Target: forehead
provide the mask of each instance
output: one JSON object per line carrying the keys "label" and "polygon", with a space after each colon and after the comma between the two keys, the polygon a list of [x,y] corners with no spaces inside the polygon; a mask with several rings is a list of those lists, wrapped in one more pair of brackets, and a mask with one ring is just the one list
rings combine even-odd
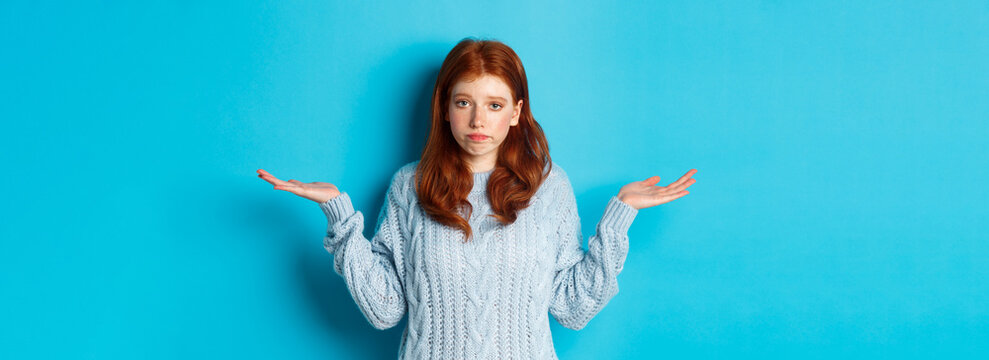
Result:
{"label": "forehead", "polygon": [[482,97],[486,96],[490,96],[494,97],[499,96],[507,98],[511,98],[511,91],[508,85],[499,77],[486,74],[473,79],[461,79],[455,82],[451,90],[454,95],[459,94]]}

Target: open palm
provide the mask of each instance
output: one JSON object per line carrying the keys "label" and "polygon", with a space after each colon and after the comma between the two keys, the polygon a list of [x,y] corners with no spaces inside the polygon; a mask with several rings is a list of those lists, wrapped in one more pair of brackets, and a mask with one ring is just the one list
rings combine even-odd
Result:
{"label": "open palm", "polygon": [[259,177],[268,182],[274,185],[274,189],[287,191],[295,194],[301,197],[320,203],[333,199],[341,193],[335,185],[324,182],[303,183],[297,180],[282,181],[260,168],[257,172]]}
{"label": "open palm", "polygon": [[627,184],[620,189],[618,196],[620,200],[637,209],[647,208],[669,202],[686,195],[690,192],[684,190],[697,181],[691,178],[698,170],[692,169],[670,185],[664,186],[655,186],[660,180],[660,176],[653,176],[643,181],[638,181]]}

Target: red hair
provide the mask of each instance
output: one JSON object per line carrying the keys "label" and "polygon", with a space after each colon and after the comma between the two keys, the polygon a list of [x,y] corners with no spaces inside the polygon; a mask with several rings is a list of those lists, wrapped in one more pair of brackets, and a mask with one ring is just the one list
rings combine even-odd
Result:
{"label": "red hair", "polygon": [[[498,149],[496,164],[487,182],[486,192],[494,214],[490,215],[504,225],[514,223],[519,211],[529,206],[529,201],[549,174],[552,165],[547,141],[541,127],[532,116],[526,76],[520,59],[512,49],[499,41],[464,38],[447,55],[441,67],[434,87],[431,106],[431,129],[416,171],[416,190],[420,205],[427,214],[437,222],[464,231],[464,243],[472,237],[471,227],[467,220],[474,209],[466,198],[473,186],[473,175],[463,157],[464,152],[455,139],[446,120],[452,87],[457,81],[474,79],[484,75],[499,77],[511,89],[514,103],[524,99],[517,126],[510,126],[507,136]],[[466,216],[462,213],[460,209],[466,209]]]}

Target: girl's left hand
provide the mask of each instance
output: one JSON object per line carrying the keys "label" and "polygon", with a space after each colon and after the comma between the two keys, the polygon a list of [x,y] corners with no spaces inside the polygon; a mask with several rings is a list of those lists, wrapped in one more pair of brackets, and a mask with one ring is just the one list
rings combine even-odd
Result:
{"label": "girl's left hand", "polygon": [[621,188],[618,195],[618,199],[635,208],[640,209],[647,208],[669,202],[681,197],[689,193],[685,189],[697,181],[690,177],[698,171],[695,169],[691,169],[680,178],[674,182],[667,186],[655,186],[660,180],[660,176],[653,176],[643,181],[637,181],[626,185]]}

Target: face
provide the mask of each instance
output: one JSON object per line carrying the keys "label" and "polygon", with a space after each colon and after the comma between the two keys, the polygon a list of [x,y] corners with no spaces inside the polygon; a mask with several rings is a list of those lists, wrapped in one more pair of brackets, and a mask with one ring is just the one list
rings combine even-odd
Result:
{"label": "face", "polygon": [[523,103],[521,99],[513,103],[511,90],[507,84],[497,77],[486,74],[471,81],[458,81],[452,88],[448,110],[448,120],[454,137],[466,154],[465,160],[470,164],[473,172],[482,172],[492,169],[496,164],[498,148],[507,136],[510,127],[518,124],[519,116]]}

